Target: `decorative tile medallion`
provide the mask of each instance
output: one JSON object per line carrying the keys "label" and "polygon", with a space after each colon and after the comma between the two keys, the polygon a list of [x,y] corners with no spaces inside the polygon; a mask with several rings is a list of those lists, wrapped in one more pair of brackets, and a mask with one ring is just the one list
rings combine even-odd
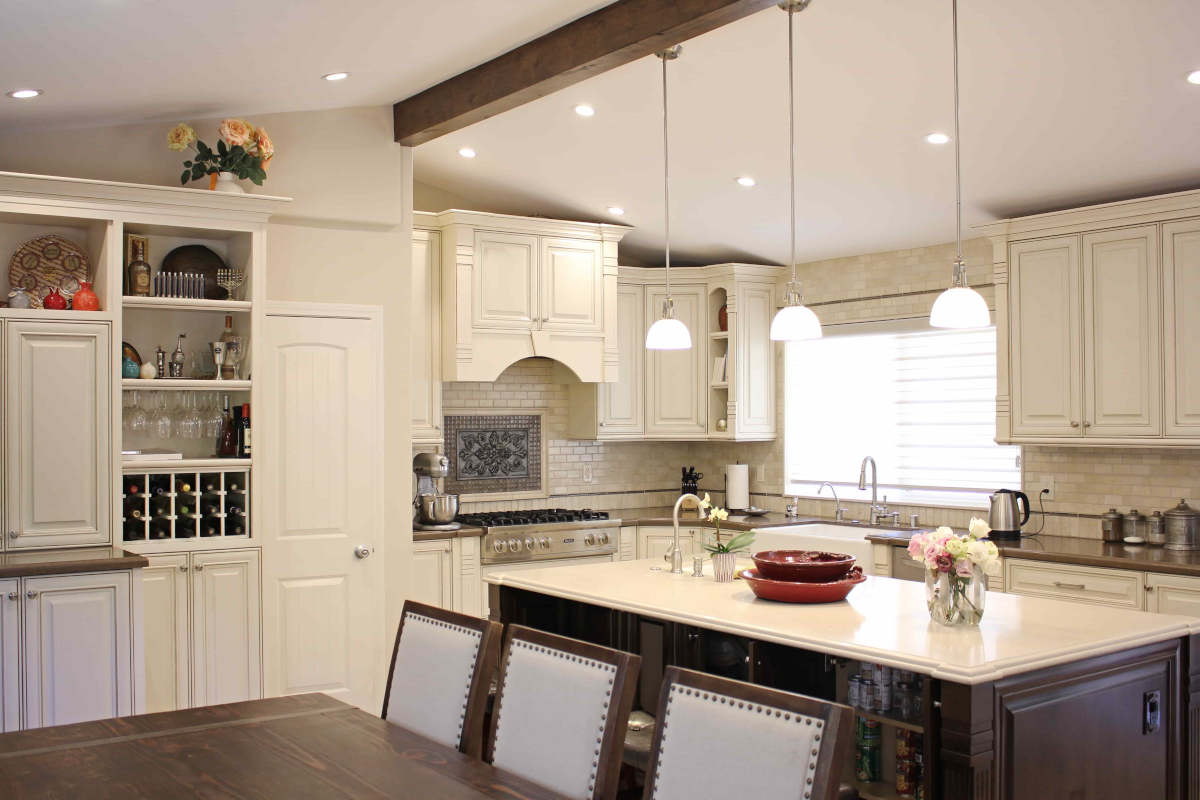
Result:
{"label": "decorative tile medallion", "polygon": [[450,472],[445,481],[445,491],[449,493],[470,494],[537,491],[542,489],[541,415],[446,415],[444,419],[445,452],[450,459]]}

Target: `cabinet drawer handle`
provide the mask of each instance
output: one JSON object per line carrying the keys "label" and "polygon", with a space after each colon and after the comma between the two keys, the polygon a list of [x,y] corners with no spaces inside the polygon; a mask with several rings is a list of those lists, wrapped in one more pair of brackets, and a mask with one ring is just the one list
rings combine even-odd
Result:
{"label": "cabinet drawer handle", "polygon": [[39,593],[37,590],[29,589],[26,593],[26,598],[33,599],[37,597]]}
{"label": "cabinet drawer handle", "polygon": [[1071,583],[1064,583],[1056,580],[1053,585],[1058,588],[1074,590],[1086,590],[1086,585],[1081,583],[1077,584]]}

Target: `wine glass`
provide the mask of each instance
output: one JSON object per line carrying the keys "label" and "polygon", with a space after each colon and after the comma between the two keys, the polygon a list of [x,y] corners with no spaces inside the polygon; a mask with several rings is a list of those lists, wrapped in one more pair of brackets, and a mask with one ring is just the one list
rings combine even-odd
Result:
{"label": "wine glass", "polygon": [[183,397],[184,407],[178,421],[179,432],[182,437],[190,439],[198,439],[202,437],[203,433],[204,422],[197,407],[197,401],[194,393],[189,392]]}
{"label": "wine glass", "polygon": [[132,404],[125,404],[123,408],[123,423],[126,431],[136,433],[144,433],[150,428],[148,412],[140,403],[139,393],[135,391],[128,394],[132,400]]}
{"label": "wine glass", "polygon": [[150,420],[151,427],[156,437],[162,439],[169,439],[172,435],[174,421],[171,413],[168,409],[165,394],[160,392],[157,397],[157,401],[156,408]]}
{"label": "wine glass", "polygon": [[207,403],[209,407],[204,415],[204,438],[217,439],[221,434],[224,426],[225,418],[223,413],[217,402],[217,398],[215,393],[209,393],[207,397]]}
{"label": "wine glass", "polygon": [[229,338],[226,343],[226,351],[224,363],[230,370],[230,379],[236,380],[239,379],[239,369],[243,354],[243,344],[241,335],[234,335]]}

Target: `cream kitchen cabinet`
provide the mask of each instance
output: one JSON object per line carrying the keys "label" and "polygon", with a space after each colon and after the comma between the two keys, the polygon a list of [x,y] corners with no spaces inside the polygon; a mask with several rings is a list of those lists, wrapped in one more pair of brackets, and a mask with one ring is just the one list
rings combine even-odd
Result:
{"label": "cream kitchen cabinet", "polygon": [[997,442],[1015,443],[1128,446],[1200,446],[1200,337],[1195,321],[1200,302],[1200,192],[1185,192],[1003,221],[982,227],[993,243],[997,315]]}
{"label": "cream kitchen cabinet", "polygon": [[1012,558],[1004,560],[1006,590],[1010,593],[1070,600],[1135,610],[1142,610],[1145,581],[1145,574],[1140,571],[1045,562]]}
{"label": "cream kitchen cabinet", "polygon": [[149,566],[142,569],[143,584],[146,691],[146,711],[150,713],[191,707],[190,690],[191,677],[190,600],[191,567],[188,553],[148,555]]}
{"label": "cream kitchen cabinet", "polygon": [[1145,581],[1146,601],[1146,611],[1195,617],[1200,617],[1200,577],[1155,573],[1147,573]]}
{"label": "cream kitchen cabinet", "polygon": [[568,388],[569,409],[568,433],[571,438],[595,440],[636,440],[645,438],[646,351],[644,345],[646,330],[645,287],[639,284],[619,283],[616,296],[616,318],[618,353],[617,381],[610,383],[582,383],[569,376],[562,376]]}
{"label": "cream kitchen cabinet", "polygon": [[617,348],[615,324],[617,245],[628,229],[623,226],[538,219],[453,210],[435,216],[441,240],[440,291],[440,330],[443,380],[457,381],[491,381],[514,361],[535,356],[550,357],[568,366],[579,380],[590,382],[614,381],[617,377]]}
{"label": "cream kitchen cabinet", "polygon": [[637,559],[638,530],[637,526],[623,526],[619,529],[618,548],[618,560],[625,561]]}
{"label": "cream kitchen cabinet", "polygon": [[106,322],[58,322],[35,320],[7,320],[3,326],[4,354],[3,385],[5,517],[9,549],[19,549],[103,544],[111,541],[110,500],[112,495],[111,382],[110,324]]}
{"label": "cream kitchen cabinet", "polygon": [[20,610],[19,578],[0,579],[0,732],[19,730],[21,719]]}
{"label": "cream kitchen cabinet", "polygon": [[412,285],[410,325],[412,437],[415,444],[442,444],[441,332],[440,327],[440,260],[441,256],[440,235],[437,231],[415,228],[413,232],[411,273]]}
{"label": "cream kitchen cabinet", "polygon": [[190,553],[191,574],[192,704],[200,706],[256,699],[262,697],[261,576],[260,551],[255,549],[198,552]]}
{"label": "cream kitchen cabinet", "polygon": [[440,539],[429,541],[414,541],[412,548],[412,585],[407,597],[416,601],[444,609],[453,609],[454,587],[454,576],[452,546],[452,539]]}
{"label": "cream kitchen cabinet", "polygon": [[[707,288],[702,284],[673,284],[671,291],[675,317],[688,327],[694,344],[689,350],[646,351],[646,409],[645,436],[651,439],[705,439],[708,432],[707,390],[709,381],[706,314]],[[667,297],[665,286],[652,286],[645,290],[645,316],[651,323],[660,317],[663,304]]]}
{"label": "cream kitchen cabinet", "polygon": [[[637,530],[637,558],[663,560],[672,545],[674,537],[673,528],[669,526],[639,526]],[[705,529],[701,527],[688,527],[680,525],[680,544],[685,562],[685,568],[690,568],[691,554],[700,552],[705,540]]]}

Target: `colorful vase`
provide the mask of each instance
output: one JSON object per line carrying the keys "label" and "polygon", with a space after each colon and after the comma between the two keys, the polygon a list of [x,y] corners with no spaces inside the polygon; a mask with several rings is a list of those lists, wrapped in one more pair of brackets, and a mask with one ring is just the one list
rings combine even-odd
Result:
{"label": "colorful vase", "polygon": [[98,311],[100,307],[98,297],[92,289],[92,284],[88,281],[80,281],[81,288],[74,295],[72,299],[72,309],[80,311]]}
{"label": "colorful vase", "polygon": [[49,294],[43,300],[43,308],[47,310],[65,310],[67,307],[67,301],[61,294],[57,288],[53,288]]}
{"label": "colorful vase", "polygon": [[718,321],[719,329],[722,333],[728,331],[728,314],[727,305],[723,304],[718,311]]}

